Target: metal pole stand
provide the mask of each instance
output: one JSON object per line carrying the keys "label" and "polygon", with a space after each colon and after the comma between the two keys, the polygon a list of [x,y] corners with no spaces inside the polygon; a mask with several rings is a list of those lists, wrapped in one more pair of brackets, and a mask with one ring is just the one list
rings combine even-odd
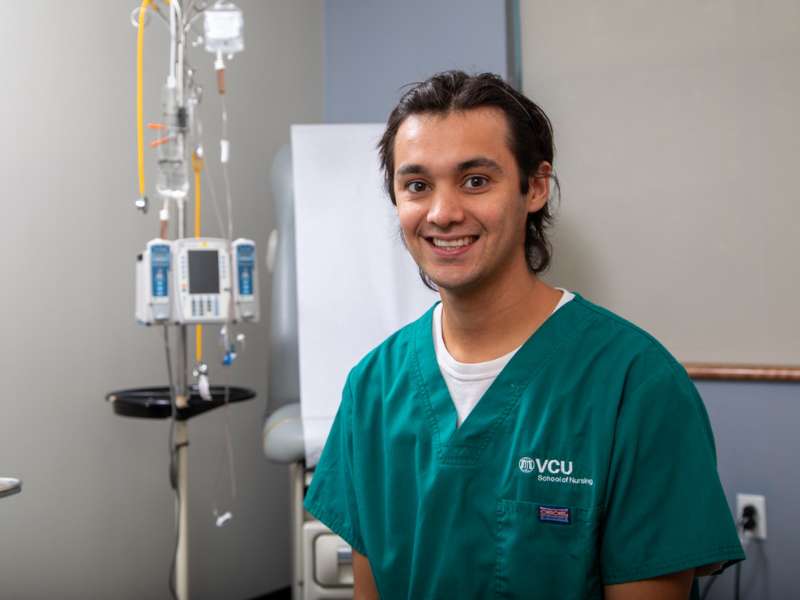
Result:
{"label": "metal pole stand", "polygon": [[176,447],[177,464],[178,508],[179,519],[178,526],[178,540],[176,558],[176,593],[178,600],[188,600],[189,596],[188,547],[188,425],[186,421],[176,421],[174,442]]}
{"label": "metal pole stand", "polygon": [[[195,417],[230,403],[236,403],[252,399],[256,396],[254,391],[236,386],[211,386],[211,400],[207,401],[201,398],[196,388],[183,384],[188,394],[175,399],[177,405],[173,437],[174,467],[174,481],[177,488],[178,538],[175,560],[175,592],[178,600],[188,600],[189,596],[188,471],[188,419]],[[114,391],[107,394],[106,399],[112,406],[115,413],[126,417],[156,419],[169,419],[173,417],[172,392],[170,386],[155,386]],[[4,480],[0,478],[0,486]]]}

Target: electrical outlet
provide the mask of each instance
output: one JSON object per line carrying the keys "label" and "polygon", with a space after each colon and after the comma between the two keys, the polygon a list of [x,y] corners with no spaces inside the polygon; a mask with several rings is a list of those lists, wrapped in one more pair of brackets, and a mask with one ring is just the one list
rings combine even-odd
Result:
{"label": "electrical outlet", "polygon": [[751,505],[755,508],[756,512],[755,514],[756,528],[748,532],[744,533],[745,537],[752,539],[758,539],[765,540],[767,536],[766,504],[764,495],[745,494],[739,493],[737,496],[737,507],[735,517],[738,523],[742,519],[743,511],[746,506]]}

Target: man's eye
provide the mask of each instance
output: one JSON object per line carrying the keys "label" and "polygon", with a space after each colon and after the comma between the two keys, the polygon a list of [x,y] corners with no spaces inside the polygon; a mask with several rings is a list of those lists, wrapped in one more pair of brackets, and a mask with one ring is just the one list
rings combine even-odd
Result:
{"label": "man's eye", "polygon": [[477,189],[486,186],[488,183],[488,179],[483,176],[469,176],[464,183],[465,187],[469,189]]}
{"label": "man's eye", "polygon": [[427,186],[424,182],[420,181],[412,181],[407,183],[405,187],[409,191],[413,193],[420,193],[426,190]]}

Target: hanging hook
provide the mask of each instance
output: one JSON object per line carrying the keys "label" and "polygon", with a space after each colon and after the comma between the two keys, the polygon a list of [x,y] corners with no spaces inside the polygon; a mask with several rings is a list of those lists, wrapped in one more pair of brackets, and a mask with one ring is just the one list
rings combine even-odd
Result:
{"label": "hanging hook", "polygon": [[[131,23],[134,28],[138,29],[139,23],[139,15],[142,7],[137,7],[132,10],[130,15],[130,19]],[[149,23],[150,19],[149,11],[145,13],[144,24],[146,27]]]}

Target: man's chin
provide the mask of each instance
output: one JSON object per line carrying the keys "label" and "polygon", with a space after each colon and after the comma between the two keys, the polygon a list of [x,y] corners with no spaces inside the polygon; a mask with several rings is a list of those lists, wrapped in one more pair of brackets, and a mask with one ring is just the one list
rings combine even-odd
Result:
{"label": "man's chin", "polygon": [[469,293],[479,286],[479,278],[473,274],[456,274],[440,273],[434,272],[433,274],[425,273],[431,282],[441,291],[456,295]]}

